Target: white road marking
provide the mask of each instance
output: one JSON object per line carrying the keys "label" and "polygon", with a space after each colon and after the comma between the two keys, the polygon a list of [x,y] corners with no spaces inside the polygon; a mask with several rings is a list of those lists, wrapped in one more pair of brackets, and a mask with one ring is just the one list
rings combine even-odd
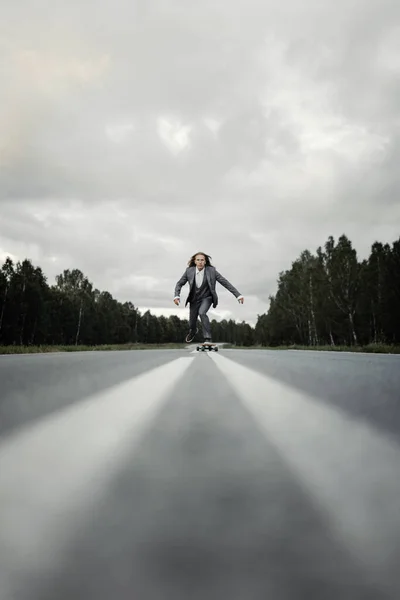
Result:
{"label": "white road marking", "polygon": [[397,443],[360,419],[355,419],[331,405],[316,400],[297,390],[241,365],[221,355],[209,356],[230,382],[243,403],[253,415],[268,440],[273,443],[302,485],[306,486],[310,495],[328,514],[340,539],[359,562],[369,569],[371,574],[384,577],[397,574],[400,557],[400,448]]}
{"label": "white road marking", "polygon": [[0,598],[20,597],[13,586],[23,584],[23,577],[42,570],[56,564],[64,546],[79,526],[79,518],[83,518],[85,508],[89,509],[91,500],[99,496],[111,477],[115,467],[126,458],[151,424],[154,417],[195,358],[183,357],[155,369],[42,419],[33,425],[18,431],[0,444]]}

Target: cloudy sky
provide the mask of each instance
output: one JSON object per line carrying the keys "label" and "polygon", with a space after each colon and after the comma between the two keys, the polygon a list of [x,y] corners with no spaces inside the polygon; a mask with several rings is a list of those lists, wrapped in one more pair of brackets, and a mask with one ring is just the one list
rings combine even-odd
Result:
{"label": "cloudy sky", "polygon": [[276,291],[276,279],[306,247],[313,251],[331,235],[348,234],[362,259],[376,240],[392,243],[400,235],[400,2],[396,0],[205,0],[196,3],[189,0],[36,0],[3,0],[0,30],[0,260],[29,258],[45,272],[50,282],[66,268],[80,268],[98,289],[110,291],[119,301],[131,300],[140,310],[186,318],[189,310],[173,305],[174,287],[193,252],[207,251],[216,267],[246,297],[243,305],[218,284],[220,305],[208,315],[256,324],[257,316],[268,310],[268,296]]}

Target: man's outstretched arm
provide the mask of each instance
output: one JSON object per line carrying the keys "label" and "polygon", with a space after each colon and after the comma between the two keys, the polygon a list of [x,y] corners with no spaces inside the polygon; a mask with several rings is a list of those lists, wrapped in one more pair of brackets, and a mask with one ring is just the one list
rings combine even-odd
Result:
{"label": "man's outstretched arm", "polygon": [[180,293],[181,289],[188,281],[187,275],[185,270],[185,272],[176,284],[174,293],[175,295],[173,300],[175,304],[179,304],[180,300]]}
{"label": "man's outstretched arm", "polygon": [[244,298],[236,288],[225,278],[217,271],[216,272],[216,280],[235,296],[240,303],[244,303]]}

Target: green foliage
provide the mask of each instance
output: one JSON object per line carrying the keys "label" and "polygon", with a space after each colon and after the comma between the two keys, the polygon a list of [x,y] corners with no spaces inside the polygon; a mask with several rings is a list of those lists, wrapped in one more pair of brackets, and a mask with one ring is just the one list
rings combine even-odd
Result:
{"label": "green foliage", "polygon": [[[28,258],[15,266],[11,259],[7,258],[0,272],[0,335],[1,353],[11,352],[48,351],[69,351],[112,349],[134,349],[146,347],[182,347],[188,328],[188,320],[173,316],[156,316],[147,311],[142,315],[132,302],[119,303],[109,292],[97,290],[79,269],[67,270],[57,276],[55,285],[49,286],[40,269],[34,267]],[[233,321],[218,323],[214,319],[211,324],[215,340],[239,341],[250,346],[254,341],[254,329],[243,323],[238,325]]]}
{"label": "green foliage", "polygon": [[391,246],[374,242],[369,259],[361,262],[357,261],[357,254],[347,236],[341,235],[336,245],[333,237],[329,237],[322,251],[320,246],[314,256],[306,249],[288,271],[280,274],[276,296],[270,296],[270,306],[267,314],[259,316],[255,329],[255,340],[265,346],[329,347],[333,349],[350,348],[378,352],[400,343],[400,239]]}
{"label": "green foliage", "polygon": [[[265,314],[258,315],[255,328],[244,322],[211,320],[213,340],[236,347],[346,349],[350,347],[357,351],[375,352],[392,351],[400,342],[400,238],[391,245],[374,242],[369,258],[360,262],[350,240],[343,234],[336,243],[330,236],[323,248],[319,247],[314,255],[308,250],[304,250],[289,269],[279,274],[276,294],[269,296],[270,305]],[[8,257],[0,270],[0,337],[1,351],[47,351],[51,347],[54,351],[106,349],[125,349],[147,347],[182,347],[188,328],[188,318],[153,316],[149,310],[142,315],[132,302],[121,303],[108,292],[97,290],[79,269],[67,270],[57,276],[55,285],[50,286],[40,268],[33,265],[28,258],[16,264]]]}

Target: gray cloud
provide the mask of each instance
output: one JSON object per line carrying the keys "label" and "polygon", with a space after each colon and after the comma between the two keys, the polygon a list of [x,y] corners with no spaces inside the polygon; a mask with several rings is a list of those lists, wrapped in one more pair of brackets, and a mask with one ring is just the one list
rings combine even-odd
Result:
{"label": "gray cloud", "polygon": [[4,91],[0,116],[0,256],[32,257],[51,279],[64,268],[80,267],[98,287],[159,313],[186,315],[172,305],[173,288],[191,254],[202,249],[213,256],[215,266],[247,297],[242,307],[221,287],[217,319],[227,315],[253,323],[268,307],[268,295],[275,292],[277,274],[288,267],[304,247],[313,250],[330,236],[347,232],[362,257],[376,238],[391,242],[399,236],[399,136],[400,10],[397,0],[356,1],[349,3],[242,0],[195,3],[154,0],[54,3],[7,2],[3,8],[5,26],[0,24],[0,87]]}

